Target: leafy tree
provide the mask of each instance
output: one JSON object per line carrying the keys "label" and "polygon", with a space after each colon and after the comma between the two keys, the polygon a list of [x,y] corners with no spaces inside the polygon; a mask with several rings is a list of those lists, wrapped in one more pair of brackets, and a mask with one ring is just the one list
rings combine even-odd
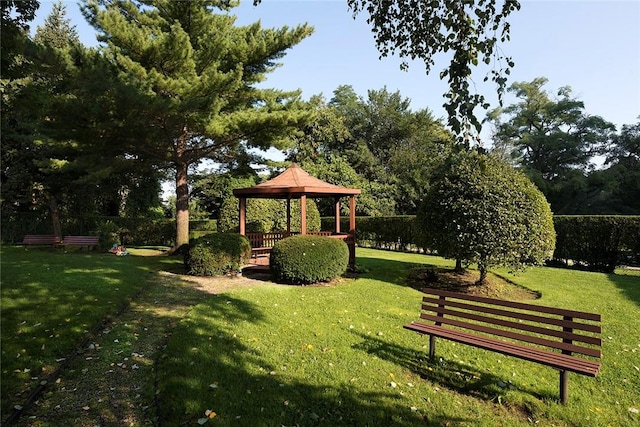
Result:
{"label": "leafy tree", "polygon": [[520,8],[519,2],[514,0],[467,0],[463,1],[451,0],[419,1],[415,2],[364,0],[346,0],[354,14],[367,12],[375,40],[382,57],[397,53],[403,60],[401,68],[408,68],[408,59],[423,59],[428,74],[435,63],[435,57],[442,54],[451,54],[449,66],[440,72],[440,78],[448,80],[449,90],[443,95],[446,99],[444,106],[448,115],[448,124],[461,142],[469,144],[473,130],[480,132],[481,124],[473,112],[477,106],[488,107],[484,96],[473,92],[472,71],[480,63],[493,66],[483,80],[490,80],[496,84],[500,101],[506,86],[506,78],[514,64],[511,58],[504,56],[497,43],[509,40],[510,24],[506,21],[510,14]]}
{"label": "leafy tree", "polygon": [[[410,100],[402,97],[399,92],[390,93],[386,89],[369,91],[367,98],[358,97],[351,86],[340,86],[334,92],[334,96],[327,105],[320,96],[310,100],[314,113],[314,118],[303,130],[302,134],[295,137],[295,145],[288,153],[288,159],[296,162],[315,176],[333,184],[361,188],[363,192],[358,201],[357,208],[359,214],[374,215],[414,214],[420,199],[428,186],[430,171],[438,163],[451,144],[452,138],[439,121],[434,119],[428,110],[410,111]],[[332,210],[330,206],[320,200],[320,211]]]}
{"label": "leafy tree", "polygon": [[583,213],[601,214],[615,214],[640,215],[640,122],[632,125],[623,125],[620,133],[613,136],[612,143],[605,163],[608,167],[603,170],[594,171],[588,178],[590,199],[585,204],[590,210]]}
{"label": "leafy tree", "polygon": [[0,51],[0,74],[3,79],[7,79],[11,73],[11,69],[18,68],[15,59],[23,53],[25,48],[24,44],[28,39],[29,24],[35,17],[36,12],[40,5],[40,2],[36,0],[1,0],[0,5],[1,12],[0,31],[1,36],[0,40],[2,48]]}
{"label": "leafy tree", "polygon": [[564,87],[559,89],[557,98],[553,99],[543,87],[548,81],[545,77],[539,77],[530,82],[518,82],[511,85],[510,90],[520,101],[502,109],[493,110],[489,115],[495,126],[494,141],[499,150],[516,161],[543,192],[551,204],[552,208],[556,214],[574,213],[576,206],[576,197],[568,198],[573,194],[579,193],[587,174],[593,166],[592,159],[597,155],[601,154],[609,142],[615,126],[598,116],[588,115],[584,110],[584,103],[572,97],[570,87]]}
{"label": "leafy tree", "polygon": [[538,264],[552,256],[555,242],[552,213],[543,195],[526,176],[503,161],[473,150],[453,154],[439,169],[416,218],[422,233],[422,243],[425,247],[436,250],[444,257],[456,259],[458,269],[462,268],[463,263],[477,263],[480,271],[479,285],[484,282],[489,266],[509,266],[516,268],[529,264]]}
{"label": "leafy tree", "polygon": [[273,145],[283,147],[287,142],[286,135],[296,129],[306,118],[306,113],[300,108],[299,93],[255,87],[277,66],[285,51],[312,33],[312,28],[304,24],[295,28],[262,29],[260,23],[240,27],[234,25],[236,17],[226,13],[238,4],[224,1],[102,1],[86,0],[83,7],[84,14],[99,33],[99,40],[105,44],[104,53],[117,67],[121,81],[129,84],[117,107],[131,112],[122,126],[128,133],[119,135],[124,152],[149,160],[158,166],[175,172],[177,229],[176,248],[188,242],[189,216],[189,168],[203,160],[226,161],[244,147],[268,148]]}

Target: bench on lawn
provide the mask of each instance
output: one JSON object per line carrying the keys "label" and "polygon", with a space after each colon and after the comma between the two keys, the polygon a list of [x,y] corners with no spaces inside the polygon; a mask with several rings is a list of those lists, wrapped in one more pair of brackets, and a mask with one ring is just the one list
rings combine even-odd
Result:
{"label": "bench on lawn", "polygon": [[53,247],[61,243],[60,237],[53,235],[25,235],[21,244],[24,245],[49,245]]}
{"label": "bench on lawn", "polygon": [[441,290],[425,288],[422,303],[421,321],[405,324],[404,328],[430,337],[429,356],[433,359],[435,355],[435,337],[442,338],[538,363],[557,369],[560,373],[560,399],[563,404],[567,404],[568,394],[568,371],[593,377],[597,376],[601,365],[598,360],[601,356],[601,316],[597,314],[464,294]]}
{"label": "bench on lawn", "polygon": [[92,247],[97,246],[99,242],[99,236],[65,236],[61,244],[66,247],[69,246],[77,246],[81,247],[86,246],[88,251]]}

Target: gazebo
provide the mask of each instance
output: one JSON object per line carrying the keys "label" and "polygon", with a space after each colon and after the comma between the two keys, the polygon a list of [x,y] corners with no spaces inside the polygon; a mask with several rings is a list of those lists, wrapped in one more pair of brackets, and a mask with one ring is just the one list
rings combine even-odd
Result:
{"label": "gazebo", "polygon": [[[274,243],[291,235],[291,199],[300,199],[301,213],[301,234],[317,234],[344,240],[349,248],[349,264],[352,268],[355,264],[355,231],[356,227],[355,214],[355,196],[361,193],[360,189],[346,188],[327,183],[310,175],[296,164],[294,163],[277,177],[252,187],[233,190],[233,194],[239,199],[239,220],[240,234],[247,236],[251,242],[253,254],[269,253]],[[287,230],[283,232],[261,233],[246,233],[246,202],[247,198],[262,198],[287,199]],[[328,231],[308,233],[306,221],[306,198],[333,198],[335,205],[335,226],[333,231]],[[340,198],[349,196],[349,232],[341,232],[340,225]]]}

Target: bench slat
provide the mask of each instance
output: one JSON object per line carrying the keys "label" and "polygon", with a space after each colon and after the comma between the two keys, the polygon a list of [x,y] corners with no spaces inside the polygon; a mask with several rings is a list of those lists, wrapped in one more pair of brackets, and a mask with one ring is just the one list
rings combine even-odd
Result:
{"label": "bench slat", "polygon": [[22,242],[23,245],[54,245],[59,244],[61,240],[58,236],[52,235],[25,235]]}
{"label": "bench slat", "polygon": [[[477,305],[468,304],[463,302],[445,299],[446,300],[432,298],[425,296],[422,302],[433,304],[435,307],[425,304],[421,307],[425,310],[435,311],[438,307],[443,305],[505,317],[509,317],[521,320],[542,323],[565,328],[577,329],[597,334],[601,333],[601,329],[599,325],[579,322],[572,320],[565,320],[561,318],[554,318],[533,314]],[[527,303],[527,308],[519,308],[522,310],[526,310],[530,312],[550,314],[549,312],[537,310],[538,306]],[[552,315],[566,316],[570,312],[565,313],[555,313]],[[500,301],[499,306],[504,306],[500,300],[493,300]]]}
{"label": "bench slat", "polygon": [[453,298],[475,302],[490,304],[519,309],[537,311],[543,313],[554,314],[562,316],[566,316],[599,322],[601,321],[601,316],[598,314],[545,306],[512,301],[503,300],[492,298],[458,293],[436,289],[428,288],[424,288],[423,291],[425,294],[429,294]]}
{"label": "bench slat", "polygon": [[65,236],[62,242],[63,246],[97,246],[99,243],[99,236]]}
{"label": "bench slat", "polygon": [[450,329],[446,329],[432,325],[413,322],[404,326],[404,328],[424,334],[434,335],[464,344],[469,344],[481,348],[520,358],[526,360],[543,364],[557,369],[570,371],[590,376],[595,376],[599,373],[600,364],[597,362],[589,361],[582,358],[525,346],[485,337],[470,334]]}
{"label": "bench slat", "polygon": [[588,355],[594,357],[601,357],[600,350],[595,348],[590,348],[537,337],[506,330],[503,330],[482,325],[464,322],[453,319],[427,315],[423,313],[420,317],[423,319],[459,327],[492,335],[495,335],[520,341],[558,349],[561,350]]}
{"label": "bench slat", "polygon": [[[509,312],[502,310],[495,310],[484,307],[473,307],[465,304],[465,309],[470,310],[475,309],[474,312],[466,311],[453,310],[443,307],[434,307],[423,305],[423,310],[428,311],[432,311],[438,314],[443,315],[472,320],[479,322],[525,331],[561,339],[582,342],[588,344],[599,346],[601,345],[601,339],[597,337],[584,335],[566,330],[553,329],[528,323],[516,322],[504,319],[479,315],[475,314],[475,312],[487,313],[505,317],[518,318],[521,316],[509,316]],[[568,321],[558,321],[550,324],[572,329],[583,329],[584,324]],[[526,320],[533,321],[540,319],[538,323],[546,324],[546,320],[559,320],[535,316],[526,316]],[[596,325],[587,325],[595,328],[588,328],[590,332],[600,333],[600,327]],[[460,307],[459,305],[448,302],[440,305]]]}

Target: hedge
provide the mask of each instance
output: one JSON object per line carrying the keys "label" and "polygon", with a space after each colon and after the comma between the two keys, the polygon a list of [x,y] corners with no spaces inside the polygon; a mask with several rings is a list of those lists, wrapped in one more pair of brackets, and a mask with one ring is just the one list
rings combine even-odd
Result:
{"label": "hedge", "polygon": [[616,266],[624,264],[633,264],[637,265],[640,260],[640,216],[555,216],[554,221],[557,236],[556,249],[554,255],[554,261],[566,265],[572,263],[576,266],[585,268],[592,271],[613,272]]}
{"label": "hedge", "polygon": [[[554,216],[554,227],[556,231],[556,247],[553,257],[553,265],[574,265],[596,271],[612,271],[618,265],[640,265],[640,216]],[[393,217],[356,217],[356,243],[360,246],[394,250],[423,250],[430,253],[430,248],[420,248],[414,238],[414,216],[397,216]],[[321,222],[321,229],[325,231],[334,230],[334,217],[322,217]],[[349,218],[341,218],[341,230],[349,230]]]}
{"label": "hedge", "polygon": [[[100,235],[106,247],[110,247],[114,243],[126,245],[148,245],[171,246],[175,243],[176,227],[174,219],[126,218],[119,217],[97,216],[81,216],[73,218],[61,218],[62,235]],[[26,213],[13,217],[2,217],[2,244],[18,244],[26,234],[52,234],[52,227],[51,222],[47,214],[33,213]],[[201,221],[190,221],[190,238],[196,238],[217,231],[217,220],[203,220]]]}

